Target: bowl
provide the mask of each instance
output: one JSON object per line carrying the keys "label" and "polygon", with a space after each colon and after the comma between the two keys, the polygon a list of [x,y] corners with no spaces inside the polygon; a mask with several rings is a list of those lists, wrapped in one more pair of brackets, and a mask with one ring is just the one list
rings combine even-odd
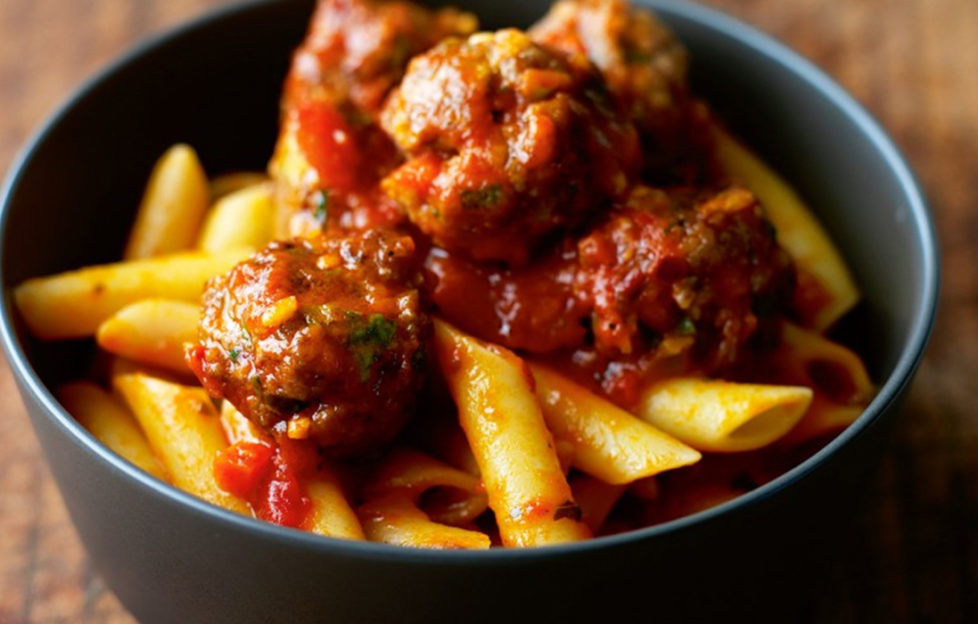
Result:
{"label": "bowl", "polygon": [[[720,106],[720,115],[798,188],[816,210],[849,261],[864,294],[864,304],[846,325],[860,343],[880,391],[857,422],[798,466],[778,478],[726,504],[664,524],[587,542],[520,551],[436,552],[334,540],[267,524],[219,509],[153,479],[108,451],[68,415],[50,393],[59,381],[79,376],[93,356],[90,342],[43,344],[28,337],[12,308],[9,290],[24,279],[119,257],[147,171],[164,148],[180,140],[196,147],[209,171],[263,168],[275,139],[279,93],[291,51],[302,38],[313,4],[305,0],[237,3],[137,47],[82,87],[36,134],[13,166],[3,189],[0,272],[5,294],[0,333],[16,382],[73,521],[96,568],[127,608],[143,622],[356,621],[522,620],[533,616],[574,621],[588,615],[653,615],[751,612],[779,603],[797,609],[814,563],[824,558],[862,490],[924,349],[935,314],[939,277],[933,225],[918,185],[893,143],[861,107],[822,72],[774,40],[720,13],[690,3],[646,0],[692,50],[694,88]],[[457,3],[480,14],[486,26],[527,25],[546,10],[547,1],[475,0]]]}

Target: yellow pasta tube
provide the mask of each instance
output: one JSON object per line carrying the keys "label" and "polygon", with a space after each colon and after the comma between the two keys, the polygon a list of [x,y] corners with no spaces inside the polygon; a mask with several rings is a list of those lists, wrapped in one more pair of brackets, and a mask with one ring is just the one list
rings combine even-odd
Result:
{"label": "yellow pasta tube", "polygon": [[826,401],[816,400],[800,422],[792,429],[778,442],[788,446],[795,445],[831,434],[835,434],[852,424],[862,413],[864,408],[860,406],[854,406],[836,405]]}
{"label": "yellow pasta tube", "polygon": [[578,474],[571,481],[572,492],[582,511],[582,520],[594,533],[598,533],[614,506],[625,492],[628,486],[610,484],[585,474]]}
{"label": "yellow pasta tube", "polygon": [[104,350],[130,359],[182,373],[189,372],[184,357],[184,345],[196,339],[200,310],[198,305],[182,301],[162,299],[146,299],[125,307],[101,324],[96,333],[97,342]]}
{"label": "yellow pasta tube", "polygon": [[812,391],[807,387],[733,383],[728,381],[692,378],[677,378],[655,384],[644,392],[636,409],[639,417],[700,451],[731,452],[754,450],[770,444],[785,434],[801,419],[812,400]]}
{"label": "yellow pasta tube", "polygon": [[504,545],[522,547],[578,540],[590,537],[590,530],[579,520],[580,514],[558,460],[551,435],[546,426],[532,387],[532,378],[524,362],[506,349],[485,344],[442,321],[436,319],[434,347],[440,366],[458,408],[460,422],[479,466],[487,492],[490,506],[495,513]]}
{"label": "yellow pasta tube", "polygon": [[213,203],[228,195],[237,191],[253,186],[268,182],[269,179],[266,173],[260,172],[240,171],[219,175],[213,178],[210,183],[210,198]]}
{"label": "yellow pasta tube", "polygon": [[126,261],[174,253],[191,248],[195,239],[204,214],[209,204],[210,194],[207,178],[194,150],[187,145],[179,144],[170,148],[155,165],[145,191],[123,256]]}
{"label": "yellow pasta tube", "polygon": [[228,400],[222,400],[219,418],[222,429],[229,444],[235,444],[239,442],[257,442],[270,441],[267,435],[261,432],[253,422],[243,415]]}
{"label": "yellow pasta tube", "polygon": [[[841,373],[843,377],[840,381],[850,386],[849,390],[851,395],[846,399],[851,403],[861,403],[869,400],[875,392],[875,388],[861,358],[848,348],[830,340],[819,334],[784,322],[782,330],[782,340],[789,354],[787,366],[791,368],[789,375],[804,380],[805,384],[817,387],[828,381],[821,378],[820,372],[835,376]],[[831,394],[831,388],[825,388]]]}
{"label": "yellow pasta tube", "polygon": [[70,414],[96,438],[114,452],[148,473],[162,480],[167,481],[167,475],[160,462],[151,449],[143,433],[131,415],[115,397],[90,382],[80,381],[61,386],[57,392],[58,400]]}
{"label": "yellow pasta tube", "polygon": [[207,280],[228,270],[251,253],[247,248],[215,254],[188,253],[149,259],[88,267],[51,276],[27,280],[13,290],[15,302],[29,330],[38,338],[49,340],[87,337],[93,335],[101,323],[126,306],[142,299],[161,298],[198,301]]}
{"label": "yellow pasta tube", "polygon": [[448,549],[488,549],[491,544],[488,536],[480,532],[434,523],[413,504],[407,492],[392,492],[381,498],[369,502],[359,507],[359,516],[368,540],[382,543],[419,548]]}
{"label": "yellow pasta tube", "polygon": [[[390,452],[362,491],[367,500],[380,497],[392,491],[407,492],[415,503],[422,507],[429,517],[437,522],[456,526],[465,525],[473,521],[487,509],[487,499],[480,478],[443,463],[421,452],[401,447]],[[426,504],[418,503],[422,496],[427,497]]]}
{"label": "yellow pasta tube", "polygon": [[114,380],[114,386],[127,403],[144,431],[151,447],[162,461],[175,486],[211,503],[250,516],[250,509],[245,501],[222,490],[215,481],[213,466],[217,455],[227,446],[215,407],[203,388],[184,386],[138,373],[118,376]]}
{"label": "yellow pasta tube", "polygon": [[218,253],[226,250],[247,247],[258,249],[265,246],[271,239],[274,208],[269,184],[257,184],[234,192],[218,200],[207,215],[197,243],[197,248],[210,253]]}
{"label": "yellow pasta tube", "polygon": [[309,515],[304,525],[305,529],[318,534],[331,537],[360,540],[366,539],[363,529],[356,513],[350,505],[341,485],[340,480],[331,467],[324,466],[317,471],[317,475],[305,483],[306,493],[312,503]]}
{"label": "yellow pasta tube", "polygon": [[779,242],[793,259],[804,278],[812,278],[829,300],[820,307],[811,322],[816,330],[824,330],[853,307],[859,298],[858,289],[841,255],[822,226],[796,192],[779,176],[747,148],[717,126],[714,132],[716,140],[716,154],[722,168],[733,178],[751,190],[760,199],[768,218],[776,228]]}
{"label": "yellow pasta tube", "polygon": [[558,440],[569,442],[573,447],[572,466],[609,484],[624,484],[665,471],[695,463],[702,457],[696,450],[542,365],[530,364],[536,384],[536,391],[549,429]]}

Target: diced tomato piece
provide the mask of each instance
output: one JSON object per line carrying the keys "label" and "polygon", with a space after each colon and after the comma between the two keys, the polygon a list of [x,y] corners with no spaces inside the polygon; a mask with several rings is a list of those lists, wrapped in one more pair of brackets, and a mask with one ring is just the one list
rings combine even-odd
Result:
{"label": "diced tomato piece", "polygon": [[250,499],[252,494],[273,468],[274,449],[269,444],[249,442],[238,442],[224,450],[215,460],[214,473],[217,484],[226,491],[242,498]]}

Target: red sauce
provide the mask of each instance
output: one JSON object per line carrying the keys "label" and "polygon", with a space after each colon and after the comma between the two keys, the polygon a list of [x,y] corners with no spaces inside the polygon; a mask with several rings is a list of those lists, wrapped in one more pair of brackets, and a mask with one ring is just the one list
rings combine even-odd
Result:
{"label": "red sauce", "polygon": [[246,500],[251,506],[257,518],[283,526],[301,528],[311,508],[311,503],[301,484],[302,480],[316,464],[310,462],[311,447],[298,445],[294,441],[284,440],[279,445],[268,442],[238,442],[230,446],[219,455],[214,464],[215,479],[221,488]]}
{"label": "red sauce", "polygon": [[323,186],[341,191],[348,191],[358,186],[358,173],[363,168],[362,157],[353,129],[333,107],[324,104],[305,100],[297,109],[298,130],[297,135],[300,146],[310,163],[316,170]]}

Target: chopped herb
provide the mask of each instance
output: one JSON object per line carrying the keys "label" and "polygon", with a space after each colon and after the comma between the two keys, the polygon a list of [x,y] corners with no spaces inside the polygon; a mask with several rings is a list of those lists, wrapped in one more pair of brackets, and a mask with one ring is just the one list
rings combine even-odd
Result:
{"label": "chopped herb", "polygon": [[691,318],[684,316],[681,320],[678,325],[678,331],[683,335],[696,335],[696,328]]}
{"label": "chopped herb", "polygon": [[238,348],[232,348],[229,352],[229,358],[230,358],[232,362],[236,363],[240,352]]}
{"label": "chopped herb", "polygon": [[463,206],[468,208],[487,207],[493,206],[499,203],[503,196],[503,187],[499,184],[491,184],[478,189],[461,191],[460,195]]}
{"label": "chopped herb", "polygon": [[313,196],[314,210],[314,217],[319,224],[322,225],[326,222],[328,216],[329,202],[330,201],[328,189],[322,189],[315,192]]}
{"label": "chopped herb", "polygon": [[362,314],[350,311],[347,316],[350,322],[358,325],[350,335],[350,343],[354,350],[354,357],[360,372],[361,381],[365,382],[370,378],[371,368],[379,360],[382,353],[393,341],[396,331],[396,324],[381,314],[377,313],[370,316],[368,321],[364,325]]}

